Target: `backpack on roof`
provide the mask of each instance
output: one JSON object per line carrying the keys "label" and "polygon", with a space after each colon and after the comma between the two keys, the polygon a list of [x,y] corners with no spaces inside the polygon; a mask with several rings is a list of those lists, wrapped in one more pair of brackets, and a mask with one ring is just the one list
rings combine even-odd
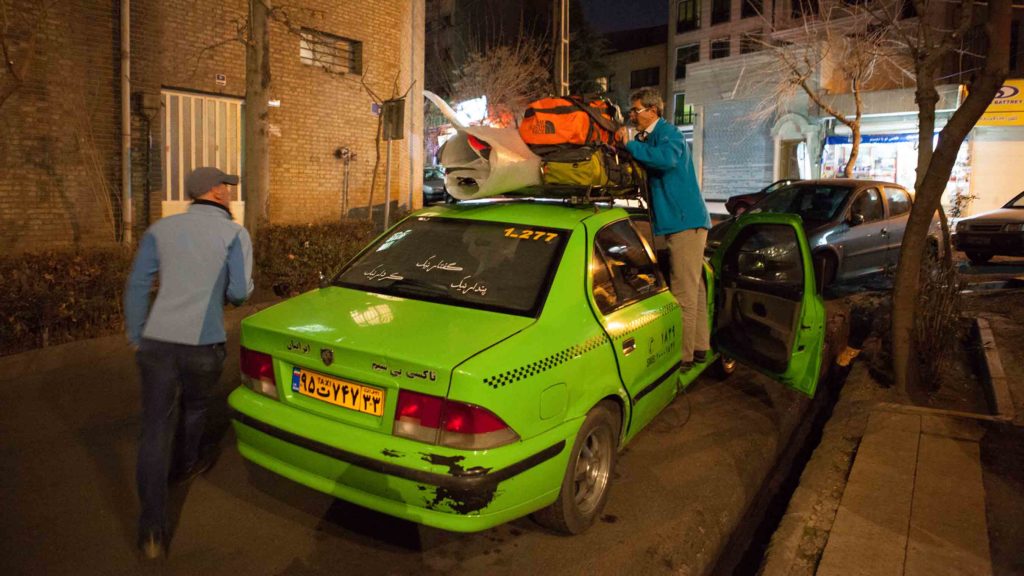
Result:
{"label": "backpack on roof", "polygon": [[621,114],[617,106],[606,98],[592,98],[576,96],[542,98],[530,104],[519,127],[521,138],[532,148],[536,146],[558,146],[563,145],[592,146],[600,144],[613,145],[616,131],[621,125]]}

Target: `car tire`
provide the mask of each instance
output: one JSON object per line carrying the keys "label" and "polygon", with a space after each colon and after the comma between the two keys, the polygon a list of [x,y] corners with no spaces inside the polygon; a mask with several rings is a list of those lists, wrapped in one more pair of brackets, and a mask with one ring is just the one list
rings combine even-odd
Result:
{"label": "car tire", "polygon": [[993,256],[992,254],[973,252],[966,252],[966,255],[972,264],[977,265],[981,265],[986,263],[991,260]]}
{"label": "car tire", "polygon": [[617,457],[620,426],[619,408],[610,402],[601,402],[589,412],[575,439],[557,499],[553,504],[535,513],[532,518],[540,524],[552,530],[568,534],[580,534],[589,529],[602,512],[607,500],[608,492]]}
{"label": "car tire", "polygon": [[816,281],[819,293],[834,283],[837,271],[837,261],[835,256],[826,253],[813,256],[813,263]]}
{"label": "car tire", "polygon": [[726,380],[735,372],[737,363],[736,360],[724,354],[721,354],[716,361],[713,367],[715,377],[720,380]]}

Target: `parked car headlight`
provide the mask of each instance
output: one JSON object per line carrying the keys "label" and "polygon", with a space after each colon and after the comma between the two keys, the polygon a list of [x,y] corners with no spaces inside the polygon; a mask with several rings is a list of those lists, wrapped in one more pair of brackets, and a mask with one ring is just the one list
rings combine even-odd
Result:
{"label": "parked car headlight", "polygon": [[1007,224],[1005,227],[1005,231],[1010,232],[1019,232],[1024,231],[1024,224],[1020,223],[1014,223],[1012,224]]}
{"label": "parked car headlight", "polygon": [[967,223],[963,221],[961,221],[956,224],[955,231],[958,233],[966,231],[967,227]]}

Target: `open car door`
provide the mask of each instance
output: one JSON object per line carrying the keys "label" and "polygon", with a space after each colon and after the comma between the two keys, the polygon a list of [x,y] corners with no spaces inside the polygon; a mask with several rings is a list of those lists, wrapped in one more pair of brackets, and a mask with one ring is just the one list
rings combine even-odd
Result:
{"label": "open car door", "polygon": [[823,302],[816,289],[810,249],[799,217],[794,215],[757,213],[740,217],[730,229],[712,259],[717,281],[713,333],[718,350],[794,389],[813,397],[821,369],[826,318]]}

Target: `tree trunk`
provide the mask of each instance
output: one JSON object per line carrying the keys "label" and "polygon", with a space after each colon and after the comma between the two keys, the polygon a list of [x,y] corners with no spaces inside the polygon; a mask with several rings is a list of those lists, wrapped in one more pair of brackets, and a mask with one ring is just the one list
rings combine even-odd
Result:
{"label": "tree trunk", "polygon": [[913,341],[913,328],[917,311],[921,260],[927,245],[927,236],[933,215],[938,208],[961,144],[994,97],[1008,71],[1011,10],[1011,0],[993,0],[989,3],[986,25],[988,49],[984,67],[971,85],[971,92],[940,133],[938,146],[928,158],[934,131],[936,95],[934,71],[918,75],[917,97],[920,110],[920,139],[918,175],[915,201],[905,230],[893,292],[892,321],[892,337],[894,373],[898,389],[906,393],[916,382],[918,360]]}
{"label": "tree trunk", "polygon": [[844,169],[844,178],[852,178],[855,165],[859,152],[861,137],[861,126],[859,120],[850,124],[851,132],[851,151],[850,156]]}
{"label": "tree trunk", "polygon": [[246,206],[245,213],[245,225],[253,238],[257,235],[259,226],[267,221],[268,215],[270,173],[269,153],[268,104],[271,81],[268,15],[271,9],[271,0],[249,0],[249,18],[250,32],[246,48],[246,77],[244,186]]}

